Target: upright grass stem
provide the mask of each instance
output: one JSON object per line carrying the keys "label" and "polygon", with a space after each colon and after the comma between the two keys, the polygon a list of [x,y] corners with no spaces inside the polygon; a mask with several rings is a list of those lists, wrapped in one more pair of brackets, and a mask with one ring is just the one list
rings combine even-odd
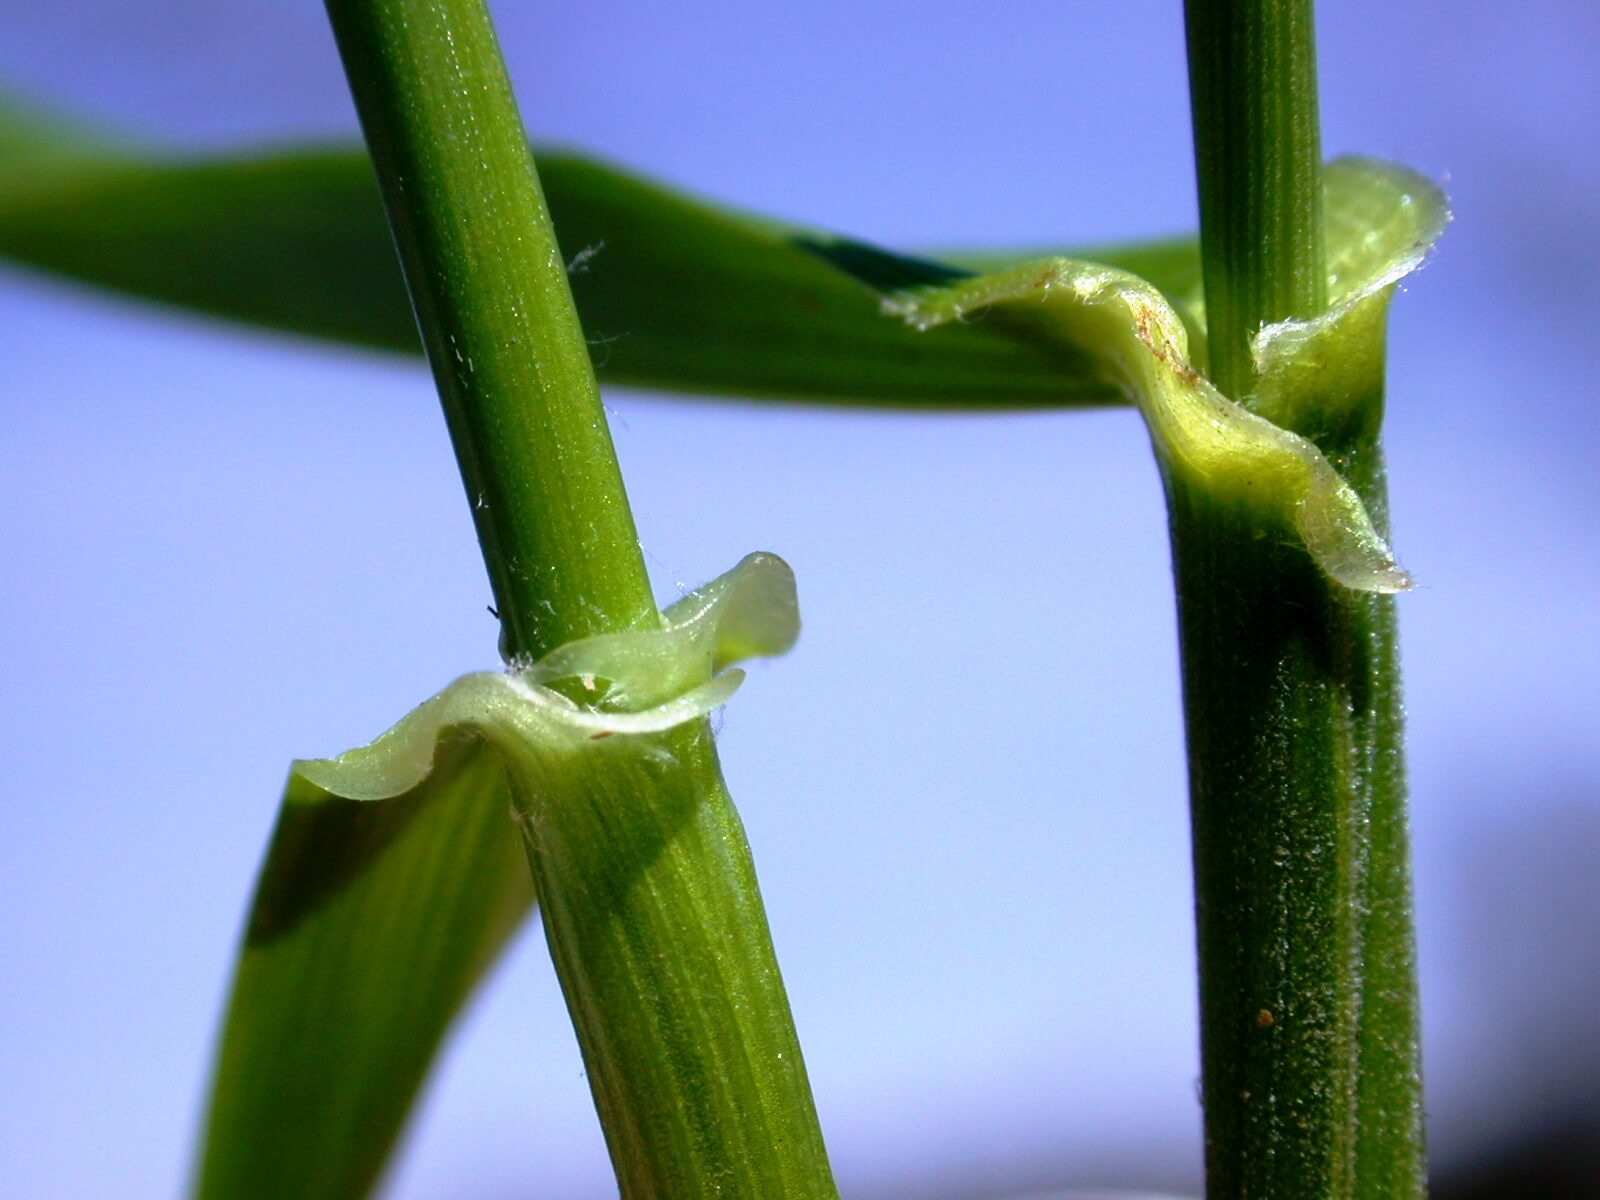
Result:
{"label": "upright grass stem", "polygon": [[[1424,1193],[1416,994],[1394,611],[1391,597],[1346,590],[1319,572],[1288,530],[1277,528],[1246,500],[1218,498],[1201,478],[1167,477],[1183,657],[1196,881],[1208,1196],[1213,1200],[1404,1200]],[[1247,404],[1256,384],[1250,340],[1265,323],[1317,315],[1326,302],[1311,0],[1188,0],[1186,11],[1199,189],[1211,378],[1226,395]],[[1381,533],[1387,537],[1387,501],[1379,437],[1381,388],[1332,420],[1311,393],[1286,406],[1288,427],[1313,440],[1361,496]]]}
{"label": "upright grass stem", "polygon": [[589,359],[558,247],[487,12],[480,3],[415,3],[392,0],[329,0],[328,8],[381,188],[425,348],[447,419],[504,630],[507,654],[536,657],[567,640],[621,628],[649,627],[658,619]]}
{"label": "upright grass stem", "polygon": [[1202,262],[1209,334],[1210,378],[1224,394],[1238,401],[1252,389],[1254,376],[1249,339],[1264,323],[1318,314],[1326,305],[1319,128],[1312,0],[1187,0],[1185,12],[1201,223]]}
{"label": "upright grass stem", "polygon": [[[427,353],[441,396],[500,612],[508,657],[533,657],[585,635],[654,628],[659,623],[567,280],[488,14],[481,0],[328,0],[328,10],[368,143]],[[622,736],[553,776],[540,761],[504,749],[546,930],[624,1197],[786,1197],[833,1200],[834,1188],[742,829],[721,780],[707,724],[701,720],[639,741],[639,753],[616,752]]]}

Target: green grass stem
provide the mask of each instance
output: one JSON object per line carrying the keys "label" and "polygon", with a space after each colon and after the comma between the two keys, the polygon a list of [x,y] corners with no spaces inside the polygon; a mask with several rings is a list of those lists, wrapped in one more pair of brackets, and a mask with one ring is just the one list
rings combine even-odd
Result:
{"label": "green grass stem", "polygon": [[[507,656],[525,660],[587,635],[651,629],[659,624],[566,275],[487,11],[480,0],[329,0],[328,9],[372,157],[427,353],[439,389],[502,619]],[[695,1199],[716,1195],[830,1200],[836,1196],[742,829],[721,780],[705,720],[657,734],[622,735],[546,770],[539,751],[502,747],[548,936],[623,1196]]]}
{"label": "green grass stem", "polygon": [[1210,378],[1228,398],[1242,400],[1253,388],[1254,373],[1249,339],[1265,324],[1289,317],[1311,317],[1326,307],[1320,145],[1312,0],[1189,0],[1185,5],[1191,100],[1201,220],[1201,247],[1209,336]]}
{"label": "green grass stem", "polygon": [[[1216,495],[1203,478],[1167,474],[1182,645],[1195,859],[1208,1197],[1212,1200],[1408,1200],[1424,1193],[1417,1003],[1405,812],[1399,673],[1393,597],[1349,590],[1334,583],[1247,497]],[[1251,341],[1264,324],[1319,314],[1328,302],[1311,0],[1189,0],[1186,7],[1212,379],[1225,394],[1248,405],[1258,382]],[[1387,537],[1387,501],[1379,433],[1383,403],[1380,366],[1377,380],[1332,420],[1311,376],[1304,394],[1285,398],[1278,417],[1317,445],[1361,497],[1381,535]]]}
{"label": "green grass stem", "polygon": [[328,7],[379,182],[430,366],[441,397],[504,628],[508,655],[536,657],[569,640],[618,629],[651,627],[657,615],[590,361],[561,256],[487,12],[480,3],[414,3],[383,0],[330,0]]}

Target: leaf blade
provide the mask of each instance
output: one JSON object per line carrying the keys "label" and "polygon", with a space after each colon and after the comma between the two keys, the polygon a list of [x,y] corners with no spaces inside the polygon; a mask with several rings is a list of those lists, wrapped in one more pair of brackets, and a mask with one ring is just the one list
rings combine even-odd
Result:
{"label": "leaf blade", "polygon": [[[1024,345],[980,326],[953,328],[929,339],[881,318],[876,295],[807,252],[804,229],[720,210],[577,155],[552,150],[539,153],[540,172],[601,378],[613,384],[777,399],[914,408],[1038,408],[1123,403],[1119,395],[1057,348]],[[357,150],[322,148],[182,161],[124,149],[0,102],[0,256],[95,285],[248,324],[378,349],[416,352],[418,340],[368,165]],[[40,151],[42,146],[80,144],[88,148],[65,164]],[[1158,265],[1167,249],[1143,252]]]}
{"label": "leaf blade", "polygon": [[533,906],[533,888],[512,822],[506,783],[497,759],[478,741],[458,740],[441,745],[438,769],[405,796],[380,804],[339,799],[293,771],[257,891],[237,970],[219,1054],[196,1195],[203,1200],[265,1195],[341,1200],[367,1195],[378,1178],[454,1016]]}

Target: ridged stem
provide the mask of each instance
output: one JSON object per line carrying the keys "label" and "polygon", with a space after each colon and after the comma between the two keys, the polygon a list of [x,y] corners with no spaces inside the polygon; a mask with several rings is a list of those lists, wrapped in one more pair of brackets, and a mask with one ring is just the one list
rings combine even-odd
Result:
{"label": "ridged stem", "polygon": [[[1343,589],[1318,571],[1295,537],[1246,500],[1219,497],[1200,479],[1167,472],[1182,647],[1194,845],[1208,1197],[1213,1200],[1407,1200],[1425,1194],[1415,964],[1407,846],[1398,659],[1393,598]],[[1211,378],[1227,396],[1247,403],[1257,381],[1249,343],[1262,324],[1317,315],[1326,305],[1314,46],[1310,0],[1188,0],[1186,11],[1200,201]],[[1363,398],[1354,419],[1303,430],[1360,494],[1380,531],[1387,535],[1387,499],[1379,438],[1382,390]]]}
{"label": "ridged stem", "polygon": [[[659,621],[560,255],[489,17],[481,0],[328,0],[328,10],[368,142],[433,374],[439,389],[501,617],[507,657],[534,657],[581,636],[655,626]],[[623,1196],[695,1200],[716,1195],[834,1200],[836,1196],[742,829],[721,780],[708,725],[702,720],[659,735],[605,743],[553,775],[571,785],[518,786],[541,774],[512,767],[511,777],[547,933]]]}
{"label": "ridged stem", "polygon": [[658,619],[588,353],[522,124],[486,10],[477,0],[329,0],[328,8],[380,186],[429,363],[439,391],[511,655],[535,657],[567,641],[606,631],[650,626]]}
{"label": "ridged stem", "polygon": [[1287,318],[1314,316],[1327,305],[1322,213],[1321,166],[1312,0],[1187,0],[1185,7],[1191,101],[1200,206],[1202,259],[1212,382],[1228,397],[1239,401],[1252,390],[1254,377],[1248,339],[1264,324]]}

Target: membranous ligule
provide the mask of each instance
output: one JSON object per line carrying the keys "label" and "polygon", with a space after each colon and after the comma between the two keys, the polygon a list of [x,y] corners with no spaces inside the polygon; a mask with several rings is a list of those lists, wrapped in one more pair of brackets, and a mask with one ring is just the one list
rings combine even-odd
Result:
{"label": "membranous ligule", "polygon": [[532,664],[512,664],[506,672],[479,672],[463,676],[418,707],[373,742],[334,758],[297,762],[293,774],[329,794],[349,800],[381,800],[411,792],[430,776],[440,743],[455,736],[486,739],[513,772],[539,774],[586,754],[617,753],[622,745],[606,745],[614,735],[656,734],[706,715],[727,701],[743,681],[735,661],[784,653],[798,636],[799,622],[793,573],[783,559],[769,553],[748,554],[735,568],[665,609],[659,628],[600,635],[565,644]]}
{"label": "membranous ligule", "polygon": [[1092,262],[1057,257],[1028,262],[994,273],[891,293],[883,309],[920,329],[980,320],[1001,324],[1020,339],[1044,339],[1096,360],[1099,370],[1139,408],[1146,422],[1162,469],[1213,495],[1240,500],[1287,519],[1325,574],[1346,588],[1393,593],[1411,584],[1355,491],[1318,447],[1318,431],[1376,418],[1381,407],[1384,334],[1388,302],[1399,280],[1419,266],[1447,219],[1443,197],[1431,183],[1407,169],[1366,159],[1341,159],[1327,166],[1326,204],[1330,308],[1313,318],[1265,326],[1252,340],[1259,385],[1249,397],[1227,398],[1207,380],[1180,310],[1196,330],[1205,327],[1201,296],[1168,297],[1134,274]]}

